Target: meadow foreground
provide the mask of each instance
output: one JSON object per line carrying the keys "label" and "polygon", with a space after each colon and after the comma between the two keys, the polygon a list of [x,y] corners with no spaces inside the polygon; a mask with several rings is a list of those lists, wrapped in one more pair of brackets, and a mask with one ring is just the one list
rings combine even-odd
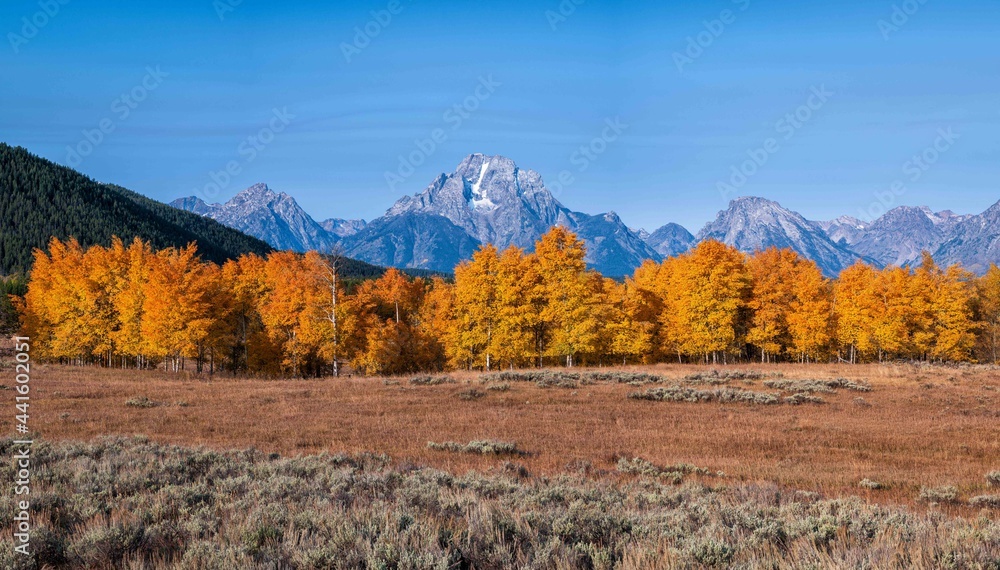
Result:
{"label": "meadow foreground", "polygon": [[682,366],[380,378],[257,380],[37,365],[32,424],[41,434],[36,503],[43,530],[36,535],[51,563],[88,566],[227,568],[233,567],[568,568],[749,567],[996,568],[1000,562],[999,491],[987,476],[1000,468],[1000,380],[996,370],[980,367],[746,365],[717,368]]}

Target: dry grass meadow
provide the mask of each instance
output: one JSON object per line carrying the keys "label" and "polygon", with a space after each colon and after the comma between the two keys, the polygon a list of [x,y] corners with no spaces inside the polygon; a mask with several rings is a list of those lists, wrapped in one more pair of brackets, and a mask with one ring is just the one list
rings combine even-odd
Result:
{"label": "dry grass meadow", "polygon": [[[1000,373],[985,367],[744,365],[718,369],[669,365],[620,369],[300,380],[259,380],[36,364],[32,371],[32,558],[13,554],[14,495],[0,496],[0,568],[219,569],[476,569],[843,568],[1000,569]],[[14,464],[2,464],[2,480],[15,479]],[[10,438],[0,440],[0,454],[14,449]],[[10,434],[13,412],[2,427]]]}
{"label": "dry grass meadow", "polygon": [[[458,373],[447,376],[455,383],[415,384],[407,378],[354,378],[303,380],[258,380],[41,365],[33,372],[32,427],[50,441],[87,441],[97,436],[141,434],[156,442],[223,449],[250,447],[287,456],[322,452],[385,453],[394,459],[456,472],[497,470],[508,458],[433,450],[428,442],[466,442],[485,439],[513,442],[526,454],[513,459],[534,476],[582,470],[595,475],[614,471],[618,459],[639,457],[658,465],[688,464],[725,474],[726,481],[764,482],[830,496],[855,495],[874,502],[917,505],[921,487],[955,486],[962,498],[988,493],[985,473],[1000,469],[1000,371],[983,367],[948,368],[905,365],[744,365],[727,369],[781,375],[785,380],[842,378],[871,384],[872,391],[814,392],[824,403],[778,404],[649,401],[627,398],[652,387],[611,382],[543,387],[534,382],[482,382],[480,374]],[[661,365],[624,370],[665,376],[661,385],[687,385],[686,376],[711,370],[703,367]],[[725,385],[750,391],[789,394],[763,385],[766,380],[732,381]],[[879,482],[880,489],[858,487],[863,479]]]}

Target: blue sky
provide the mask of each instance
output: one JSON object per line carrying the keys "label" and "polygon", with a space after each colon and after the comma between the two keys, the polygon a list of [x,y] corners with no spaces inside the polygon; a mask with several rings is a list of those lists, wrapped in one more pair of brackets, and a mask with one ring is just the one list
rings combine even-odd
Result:
{"label": "blue sky", "polygon": [[[577,0],[480,4],[415,0],[352,2],[201,0],[149,1],[7,0],[0,7],[0,28],[7,42],[0,50],[0,140],[164,201],[194,194],[220,202],[257,181],[291,194],[315,217],[377,217],[401,195],[419,192],[440,172],[450,172],[469,153],[503,154],[540,173],[569,208],[592,213],[614,210],[631,226],[653,229],[671,220],[696,231],[735,195],[764,195],[813,219],[876,214],[886,205],[923,205],[965,213],[982,211],[1000,199],[1000,38],[996,30],[1000,7],[996,2],[927,0],[846,2],[728,0],[635,7],[632,3]],[[434,149],[422,142],[437,133]]]}

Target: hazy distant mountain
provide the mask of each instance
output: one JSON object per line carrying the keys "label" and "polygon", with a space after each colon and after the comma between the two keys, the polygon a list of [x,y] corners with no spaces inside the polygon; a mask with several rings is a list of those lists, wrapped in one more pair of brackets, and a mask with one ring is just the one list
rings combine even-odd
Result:
{"label": "hazy distant mountain", "polygon": [[748,253],[774,246],[781,248],[790,248],[806,258],[814,260],[826,275],[833,276],[859,259],[859,255],[832,241],[818,225],[807,220],[799,214],[783,208],[777,202],[755,197],[742,197],[731,201],[729,208],[719,213],[717,218],[702,229],[697,236],[697,240],[715,239]]}
{"label": "hazy distant mountain", "polygon": [[857,234],[850,244],[853,251],[875,260],[881,265],[910,265],[919,262],[923,251],[934,253],[946,241],[950,238],[954,226],[966,218],[949,212],[934,213],[928,208],[901,206],[891,210],[870,224]]}
{"label": "hazy distant mountain", "polygon": [[637,233],[627,228],[615,212],[592,216],[571,212],[572,225],[569,225],[588,246],[587,262],[607,276],[619,277],[631,274],[646,259],[660,259],[659,255],[643,241]]}
{"label": "hazy distant mountain", "polygon": [[[647,245],[613,213],[594,216],[571,211],[556,200],[548,190],[537,172],[519,168],[509,157],[474,154],[465,158],[452,174],[441,174],[421,193],[399,199],[383,217],[371,222],[365,230],[345,240],[349,253],[374,263],[381,262],[365,256],[371,255],[367,242],[377,238],[382,243],[389,241],[385,232],[420,228],[426,231],[427,221],[420,224],[390,223],[391,219],[419,216],[444,218],[479,243],[491,243],[502,249],[513,244],[530,251],[538,238],[554,225],[561,225],[577,232],[587,245],[587,260],[590,265],[609,276],[624,276],[648,258],[659,258],[658,254]],[[442,270],[458,252],[443,249],[413,258],[418,267]],[[399,243],[417,243],[417,236],[396,236]],[[443,226],[435,226],[434,230],[440,234]]]}
{"label": "hazy distant mountain", "polygon": [[966,268],[979,274],[986,273],[991,263],[1000,265],[1000,202],[999,201],[980,215],[965,216],[951,227],[948,233],[948,240],[943,243],[934,254],[935,260],[941,265],[960,263]]}
{"label": "hazy distant mountain", "polygon": [[854,243],[859,240],[867,228],[868,224],[854,217],[845,215],[834,219],[836,220],[815,222],[827,235],[834,242],[849,245]]}
{"label": "hazy distant mountain", "polygon": [[470,258],[480,244],[477,240],[442,216],[418,213],[407,215],[381,217],[367,224],[361,231],[346,238],[342,244],[344,254],[373,264],[405,268],[418,268],[451,273],[459,262]]}
{"label": "hazy distant mountain", "polygon": [[324,228],[327,232],[341,238],[347,237],[357,233],[366,227],[367,223],[365,220],[348,220],[336,218],[332,218],[320,222],[320,226]]}
{"label": "hazy distant mountain", "polygon": [[667,257],[675,256],[688,250],[696,243],[695,237],[684,227],[674,223],[669,223],[654,231],[652,234],[647,234],[643,239],[652,249],[662,256]]}
{"label": "hazy distant mountain", "polygon": [[225,225],[262,239],[277,249],[303,252],[309,250],[328,251],[339,240],[339,236],[333,234],[317,223],[287,194],[274,192],[264,184],[255,184],[235,196],[224,204],[208,204],[196,197],[181,198],[172,202],[172,206],[212,218]]}

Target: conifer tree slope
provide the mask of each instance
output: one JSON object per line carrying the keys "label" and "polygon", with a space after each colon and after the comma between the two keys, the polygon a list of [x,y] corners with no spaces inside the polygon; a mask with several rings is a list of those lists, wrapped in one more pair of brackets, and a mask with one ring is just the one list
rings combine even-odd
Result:
{"label": "conifer tree slope", "polygon": [[109,245],[113,236],[118,236],[127,242],[139,236],[159,248],[197,243],[199,255],[207,260],[222,262],[246,253],[266,254],[273,249],[264,242],[227,227],[213,220],[171,207],[116,185],[99,183],[80,173],[29,153],[23,148],[0,143],[0,269],[0,273],[9,274],[30,269],[33,248],[45,248],[51,237],[63,239],[74,237],[85,247],[94,244]]}

